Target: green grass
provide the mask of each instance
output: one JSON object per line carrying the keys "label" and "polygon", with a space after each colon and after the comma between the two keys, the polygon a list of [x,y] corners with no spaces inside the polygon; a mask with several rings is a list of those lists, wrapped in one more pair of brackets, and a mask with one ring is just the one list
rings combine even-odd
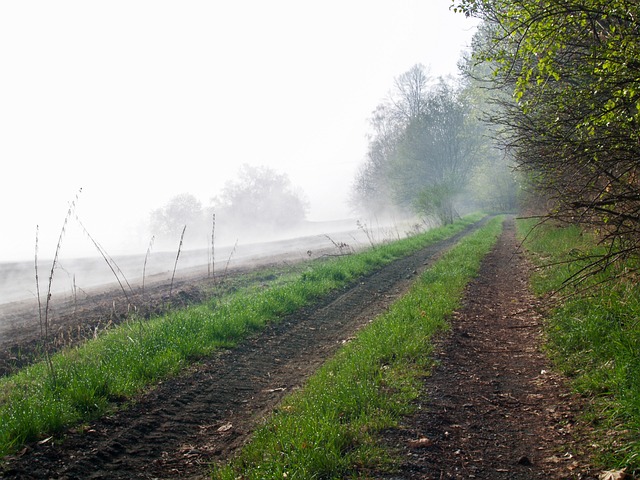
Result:
{"label": "green grass", "polygon": [[412,411],[412,401],[418,396],[422,377],[430,372],[433,334],[448,328],[448,318],[460,304],[465,285],[478,273],[481,260],[494,244],[501,230],[502,218],[495,218],[480,230],[465,238],[419,278],[408,293],[392,305],[389,311],[380,316],[320,369],[301,390],[287,397],[276,413],[256,432],[252,440],[230,464],[214,466],[213,477],[218,480],[279,478],[298,479],[327,479],[366,478],[366,472],[374,468],[392,468],[394,457],[377,443],[377,431],[396,425],[399,419]]}
{"label": "green grass", "polygon": [[253,284],[221,298],[214,298],[204,304],[170,312],[162,316],[145,321],[134,319],[78,347],[55,354],[51,358],[54,376],[44,362],[32,365],[11,376],[0,379],[0,456],[10,453],[26,442],[59,432],[68,427],[103,415],[114,407],[115,401],[130,398],[162,379],[176,374],[187,365],[219,349],[232,346],[272,322],[386,264],[430,244],[451,236],[483,216],[468,216],[455,224],[371,249],[358,254],[322,261],[311,262],[299,271],[279,277],[267,288]]}
{"label": "green grass", "polygon": [[[532,230],[525,244],[539,267],[531,282],[538,294],[542,295],[560,290],[548,321],[547,330],[549,352],[560,369],[571,378],[576,390],[589,399],[590,406],[583,419],[595,429],[591,443],[595,446],[596,460],[603,468],[626,468],[640,472],[640,439],[637,434],[640,427],[640,290],[636,281],[615,278],[625,269],[638,268],[631,261],[611,268],[577,285],[568,285],[564,282],[587,264],[583,257],[604,253],[593,236],[584,234],[576,228],[561,228],[549,226]],[[519,228],[522,236],[530,231],[533,222],[519,222]]]}

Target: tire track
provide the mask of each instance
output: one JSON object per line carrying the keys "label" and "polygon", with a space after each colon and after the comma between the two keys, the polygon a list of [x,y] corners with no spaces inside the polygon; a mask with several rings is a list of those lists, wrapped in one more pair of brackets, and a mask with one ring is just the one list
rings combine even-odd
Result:
{"label": "tire track", "polygon": [[232,349],[219,352],[195,365],[177,377],[164,382],[138,398],[132,405],[80,429],[69,430],[63,438],[29,446],[20,456],[9,461],[5,466],[3,478],[102,479],[194,478],[205,475],[210,462],[224,460],[246,441],[256,425],[275,408],[285,394],[300,387],[311,374],[362,326],[367,324],[407,290],[415,276],[464,235],[480,226],[481,222],[455,236],[395,262],[360,280],[348,288],[332,293],[319,303],[287,317]]}

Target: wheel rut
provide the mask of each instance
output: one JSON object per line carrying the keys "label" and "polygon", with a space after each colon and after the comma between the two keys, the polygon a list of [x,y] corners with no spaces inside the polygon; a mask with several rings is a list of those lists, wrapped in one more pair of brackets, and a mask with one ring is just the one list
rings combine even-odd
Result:
{"label": "wheel rut", "polygon": [[307,378],[361,328],[389,307],[392,302],[407,291],[415,277],[463,236],[481,224],[476,224],[459,234],[397,261],[361,279],[347,288],[334,292],[319,302],[268,326],[262,331],[236,347],[219,352],[201,361],[175,377],[162,382],[117,411],[88,425],[71,429],[62,436],[28,446],[4,464],[3,478],[100,479],[205,478],[211,462],[225,460],[245,443],[255,428],[278,404],[284,395],[302,386]]}

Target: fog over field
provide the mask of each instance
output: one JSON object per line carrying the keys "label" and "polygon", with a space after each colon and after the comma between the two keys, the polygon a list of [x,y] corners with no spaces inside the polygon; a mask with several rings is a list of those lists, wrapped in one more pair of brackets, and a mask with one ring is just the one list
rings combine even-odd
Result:
{"label": "fog over field", "polygon": [[[0,60],[4,69],[0,81],[0,157],[6,171],[0,195],[0,261],[32,259],[36,228],[39,224],[41,256],[52,256],[68,205],[81,187],[83,191],[76,210],[88,231],[112,253],[143,252],[152,234],[147,225],[150,212],[184,191],[193,194],[206,206],[242,164],[265,165],[285,174],[309,198],[309,221],[353,218],[347,200],[354,173],[365,154],[370,113],[393,85],[394,78],[418,62],[428,65],[433,75],[455,75],[461,51],[470,43],[475,23],[449,11],[449,0],[371,0],[307,2],[284,1],[210,2],[117,1],[100,3],[72,0],[59,2],[33,1],[0,3]],[[89,242],[66,240],[65,252],[83,255],[94,249]]]}
{"label": "fog over field", "polygon": [[[377,243],[404,237],[413,226],[405,222],[383,225],[362,225],[359,229],[349,221],[310,223],[297,231],[292,231],[280,238],[272,237],[269,241],[257,242],[245,240],[215,245],[212,253],[211,246],[186,237],[181,246],[176,244],[174,250],[160,249],[137,254],[111,255],[108,251],[104,257],[96,251],[92,255],[77,257],[60,255],[57,261],[51,285],[54,300],[88,297],[95,293],[110,289],[131,288],[136,292],[140,291],[143,281],[147,286],[155,282],[169,282],[174,274],[176,279],[192,276],[202,278],[215,275],[220,278],[236,267],[249,267],[272,262],[279,265],[329,255],[338,255],[353,252]],[[34,261],[30,261],[0,262],[0,311],[8,303],[27,300],[37,301]],[[46,299],[53,258],[39,259],[38,273],[41,299]]]}

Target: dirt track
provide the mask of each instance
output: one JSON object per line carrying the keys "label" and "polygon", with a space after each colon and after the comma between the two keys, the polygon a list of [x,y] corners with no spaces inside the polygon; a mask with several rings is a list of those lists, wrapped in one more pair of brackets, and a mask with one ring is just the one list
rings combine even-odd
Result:
{"label": "dirt track", "polygon": [[[508,221],[497,246],[484,262],[480,276],[468,287],[464,307],[454,316],[452,332],[439,340],[437,355],[440,364],[432,376],[426,378],[416,415],[404,420],[400,428],[384,432],[383,440],[404,459],[395,474],[369,472],[368,478],[401,480],[418,479],[538,479],[593,479],[575,427],[575,417],[581,402],[569,394],[561,378],[553,374],[540,350],[542,321],[536,301],[526,289],[529,267],[517,248],[512,221]],[[127,478],[194,478],[206,476],[208,462],[229,457],[248,437],[255,425],[276,406],[283,395],[301,386],[309,375],[345,341],[407,289],[415,275],[456,238],[403,259],[317,305],[286,319],[235,349],[221,353],[205,361],[178,378],[166,382],[138,399],[134,406],[65,436],[39,445],[32,445],[5,465],[5,478]]]}
{"label": "dirt track", "polygon": [[286,393],[301,386],[314,371],[360,328],[389,306],[392,301],[405,292],[414,277],[440,253],[458,240],[457,236],[396,262],[365,278],[350,288],[334,293],[319,304],[289,317],[238,347],[207,359],[179,377],[165,382],[137,400],[133,406],[77,431],[68,431],[64,438],[30,446],[5,465],[4,477],[11,478],[85,479],[90,478],[177,478],[196,477],[206,472],[208,463],[225,458],[246,440],[256,423],[272,410]]}
{"label": "dirt track", "polygon": [[543,323],[541,302],[528,291],[528,280],[531,267],[518,249],[513,221],[507,221],[502,235],[493,251],[484,259],[480,275],[466,288],[464,305],[452,319],[452,332],[439,340],[437,352],[438,365],[432,376],[426,379],[415,416],[405,419],[400,428],[385,432],[384,441],[404,459],[396,476],[379,476],[396,480],[487,479],[525,480],[530,479],[595,479],[585,450],[587,427],[576,421],[583,401],[571,393],[564,378],[555,374],[541,350]]}

